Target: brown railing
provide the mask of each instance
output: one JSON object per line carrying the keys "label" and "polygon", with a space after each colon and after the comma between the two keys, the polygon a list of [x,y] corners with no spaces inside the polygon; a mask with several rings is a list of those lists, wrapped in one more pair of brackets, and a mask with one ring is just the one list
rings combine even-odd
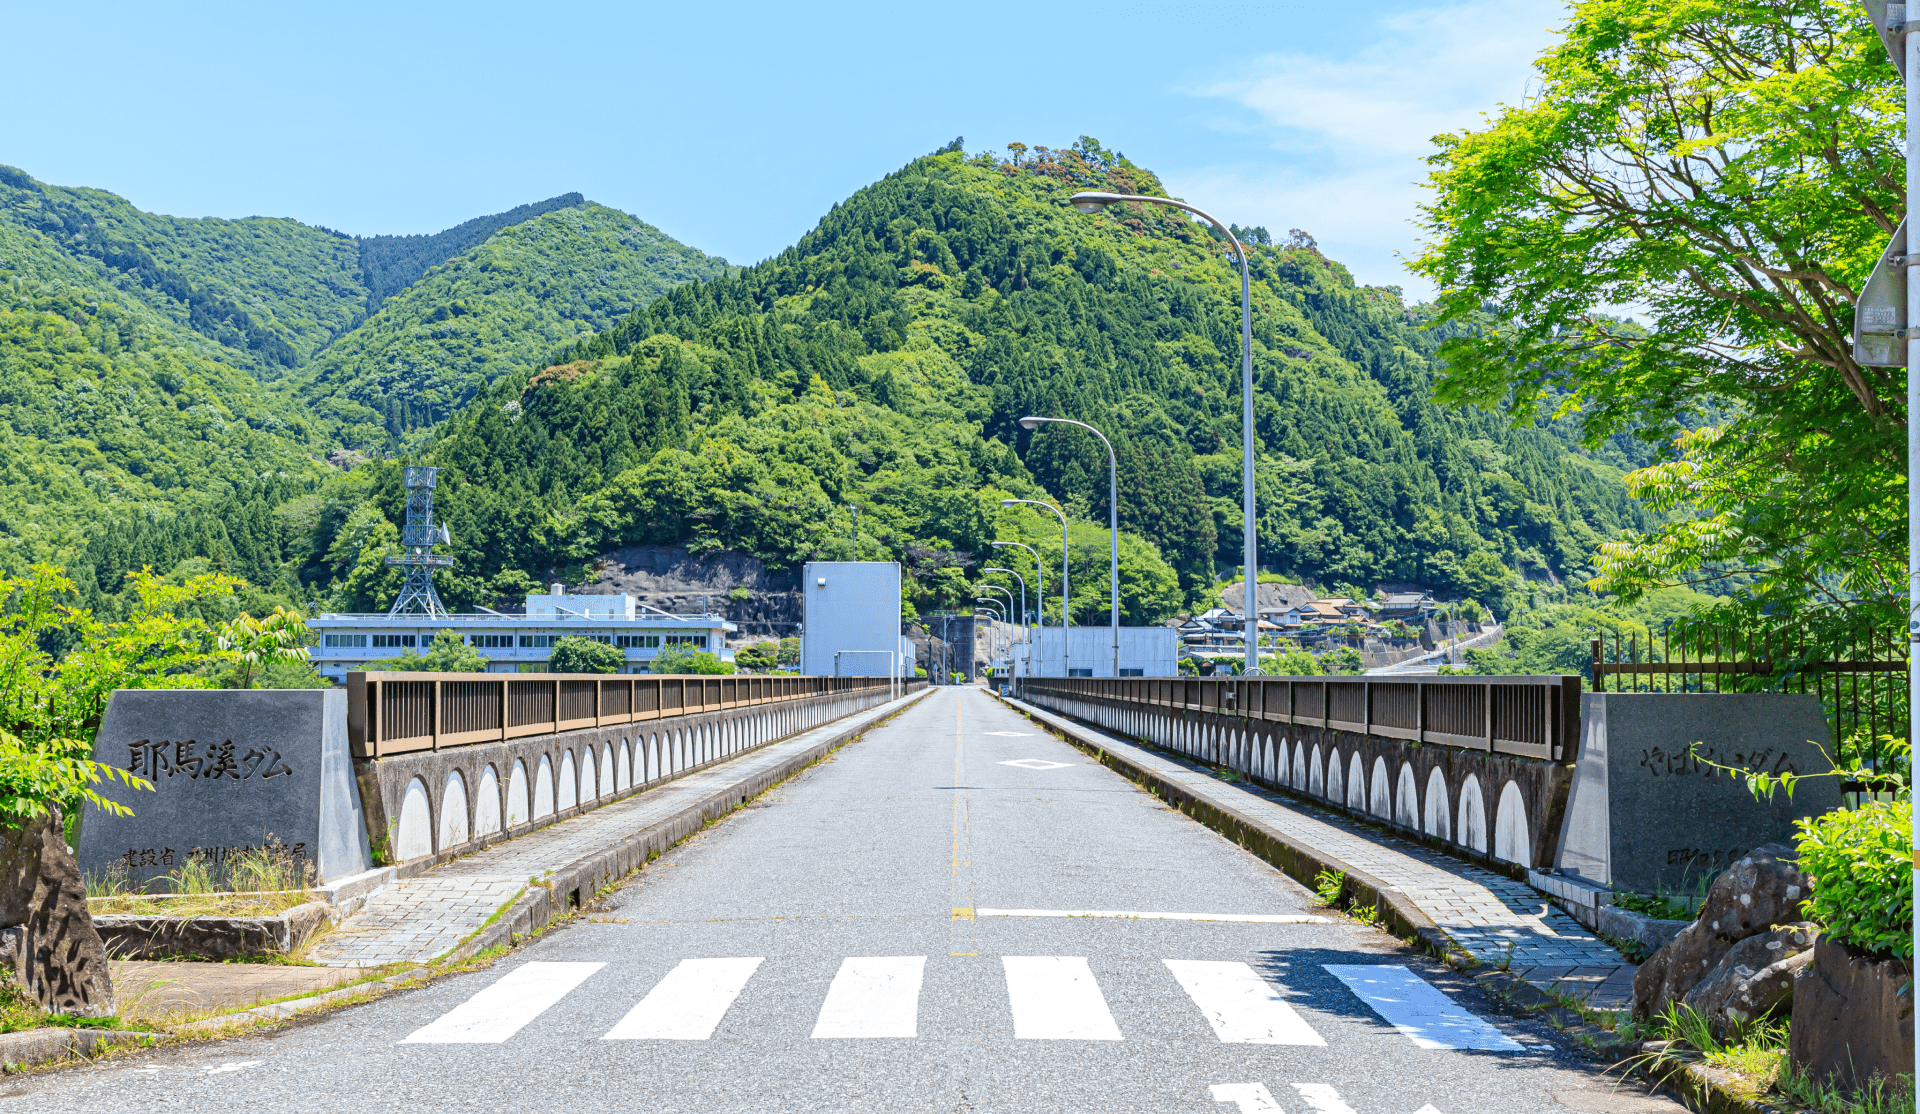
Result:
{"label": "brown railing", "polygon": [[1569,759],[1578,747],[1580,678],[1576,676],[1468,676],[1386,680],[1315,678],[1145,679],[1027,678],[1021,682],[1024,692],[1073,699],[1107,699],[1223,714],[1558,761]]}
{"label": "brown railing", "polygon": [[903,693],[917,686],[880,677],[749,676],[727,677],[353,672],[348,674],[349,733],[354,755],[368,758],[425,750],[803,699],[817,696],[898,686]]}

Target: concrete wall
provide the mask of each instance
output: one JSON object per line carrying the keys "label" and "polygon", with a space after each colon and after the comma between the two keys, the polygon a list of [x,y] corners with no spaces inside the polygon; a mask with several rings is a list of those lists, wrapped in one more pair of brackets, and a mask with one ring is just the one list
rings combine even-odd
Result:
{"label": "concrete wall", "polygon": [[803,578],[804,620],[800,673],[817,676],[885,676],[900,668],[901,645],[900,628],[901,586],[899,565],[892,562],[813,562],[806,564]]}
{"label": "concrete wall", "polygon": [[354,763],[371,843],[389,862],[419,869],[574,816],[750,750],[885,702],[889,690],[880,688],[714,712],[366,760]]}
{"label": "concrete wall", "polygon": [[1251,780],[1484,861],[1545,869],[1554,861],[1570,780],[1570,768],[1547,761],[1432,744],[1417,746],[1402,740],[1100,698],[1067,699],[1051,693],[1022,693],[1023,699],[1103,728],[1205,762],[1238,770]]}

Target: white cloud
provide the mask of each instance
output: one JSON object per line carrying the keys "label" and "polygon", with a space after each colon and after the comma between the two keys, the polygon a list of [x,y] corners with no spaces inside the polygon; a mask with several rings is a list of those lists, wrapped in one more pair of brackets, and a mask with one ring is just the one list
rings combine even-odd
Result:
{"label": "white cloud", "polygon": [[1269,55],[1250,64],[1243,76],[1190,92],[1231,101],[1251,112],[1253,121],[1221,125],[1265,135],[1283,164],[1199,166],[1167,175],[1174,192],[1245,224],[1262,224],[1278,236],[1291,227],[1307,230],[1329,256],[1348,265],[1362,283],[1404,285],[1410,298],[1430,297],[1431,287],[1406,272],[1398,256],[1414,254],[1418,235],[1414,224],[1431,136],[1478,125],[1502,103],[1516,103],[1526,94],[1533,60],[1553,39],[1567,12],[1563,0],[1484,0],[1403,13],[1380,20],[1378,41],[1345,59],[1294,53]]}

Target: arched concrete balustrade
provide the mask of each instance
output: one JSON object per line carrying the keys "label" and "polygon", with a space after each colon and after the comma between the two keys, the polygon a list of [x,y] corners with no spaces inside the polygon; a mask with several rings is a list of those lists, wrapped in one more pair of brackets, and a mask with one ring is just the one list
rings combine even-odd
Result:
{"label": "arched concrete balustrade", "polygon": [[524,761],[515,760],[511,770],[507,798],[507,811],[506,824],[508,828],[514,828],[529,822],[532,818],[530,786]]}
{"label": "arched concrete balustrade", "polygon": [[1420,811],[1416,778],[1411,763],[1403,763],[1400,767],[1395,795],[1394,822],[1403,827],[1417,830],[1420,822]]}
{"label": "arched concrete balustrade", "polygon": [[1488,838],[1484,803],[1477,775],[1469,774],[1462,781],[1459,797],[1459,815],[1456,842],[1484,855],[1488,850]]}
{"label": "arched concrete balustrade", "polygon": [[1503,785],[1497,808],[1492,853],[1497,860],[1528,865],[1532,858],[1525,803],[1519,787],[1511,780]]}
{"label": "arched concrete balustrade", "polygon": [[1355,812],[1363,812],[1367,806],[1365,771],[1361,755],[1357,751],[1352,754],[1348,764],[1345,803],[1348,809]]}
{"label": "arched concrete balustrade", "polygon": [[1452,837],[1451,813],[1449,809],[1447,789],[1444,771],[1436,765],[1429,774],[1426,799],[1424,804],[1422,829],[1426,834],[1450,841]]}
{"label": "arched concrete balustrade", "polygon": [[540,758],[534,782],[533,820],[539,820],[555,814],[554,776],[550,756],[543,754]]}
{"label": "arched concrete balustrade", "polygon": [[1371,774],[1371,786],[1368,802],[1369,811],[1375,816],[1384,819],[1391,819],[1393,814],[1392,805],[1392,792],[1389,771],[1384,757],[1376,756]]}
{"label": "arched concrete balustrade", "polygon": [[459,770],[450,772],[442,793],[438,840],[438,849],[444,851],[468,842],[470,835],[466,782]]}
{"label": "arched concrete balustrade", "polygon": [[410,780],[405,791],[394,836],[393,854],[397,861],[404,862],[433,854],[433,827],[432,814],[426,788],[422,780],[416,777]]}
{"label": "arched concrete balustrade", "polygon": [[474,836],[479,837],[495,834],[502,830],[502,795],[497,771],[494,765],[488,764],[482,771],[475,798]]}

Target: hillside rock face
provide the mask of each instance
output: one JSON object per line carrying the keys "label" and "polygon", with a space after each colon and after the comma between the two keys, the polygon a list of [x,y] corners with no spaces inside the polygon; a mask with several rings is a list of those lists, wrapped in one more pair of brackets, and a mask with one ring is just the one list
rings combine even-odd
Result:
{"label": "hillside rock face", "polygon": [[[605,553],[598,561],[595,583],[580,590],[586,594],[629,594],[645,605],[675,614],[695,614],[707,609],[724,615],[740,627],[733,641],[747,643],[796,636],[801,619],[800,569],[770,570],[759,558],[729,550],[693,555],[684,546],[636,545]],[[735,589],[746,589],[748,599],[733,598]]]}

